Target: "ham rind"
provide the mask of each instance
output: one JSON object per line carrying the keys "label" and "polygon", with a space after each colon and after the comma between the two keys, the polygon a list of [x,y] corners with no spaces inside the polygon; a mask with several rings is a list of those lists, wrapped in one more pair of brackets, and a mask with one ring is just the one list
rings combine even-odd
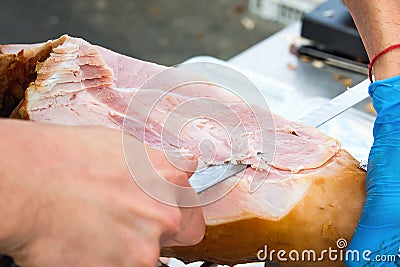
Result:
{"label": "ham rind", "polygon": [[[203,208],[207,226],[206,236],[199,245],[186,248],[163,248],[162,255],[176,257],[188,262],[202,260],[225,264],[232,264],[257,261],[256,253],[266,245],[272,250],[311,249],[319,251],[336,246],[336,239],[343,238],[350,240],[360,214],[365,195],[365,172],[357,168],[357,161],[341,148],[338,140],[325,135],[314,128],[289,121],[258,106],[249,105],[238,96],[206,82],[172,88],[175,83],[186,83],[197,76],[180,71],[169,73],[172,69],[118,54],[110,50],[89,43],[82,39],[64,36],[57,40],[35,45],[0,45],[3,58],[14,58],[16,53],[25,58],[35,55],[42,50],[51,48],[45,60],[36,61],[36,76],[25,90],[24,100],[13,112],[13,117],[67,125],[98,125],[121,130],[156,148],[163,149],[169,154],[193,155],[205,164],[220,164],[228,161],[250,165],[243,174],[229,179],[200,194],[200,199],[207,204]],[[340,266],[341,262],[320,261],[312,263],[302,262],[287,266]],[[253,180],[263,181],[253,193],[249,189]],[[221,196],[217,201],[214,196]]]}
{"label": "ham rind", "polygon": [[[255,194],[246,194],[246,181],[241,181],[228,195],[216,202],[203,208],[207,223],[206,236],[200,244],[190,247],[163,248],[162,255],[170,257],[177,257],[187,262],[201,260],[230,265],[258,261],[257,253],[267,247],[269,252],[275,251],[272,259],[282,266],[319,266],[323,267],[338,266],[343,266],[340,256],[340,250],[337,245],[337,241],[343,238],[349,241],[353,234],[365,195],[364,186],[366,173],[357,167],[358,162],[344,150],[340,150],[336,156],[331,159],[321,168],[304,173],[293,174],[273,173],[271,181],[267,180]],[[311,250],[315,251],[316,260],[309,259],[301,260],[302,252]],[[336,250],[337,260],[329,260],[328,254],[323,254],[330,248]],[[288,261],[284,262],[277,259],[278,250],[285,250]],[[299,260],[290,260],[288,255],[293,249],[300,254]],[[289,208],[290,212],[281,218],[281,211]],[[222,184],[210,190],[218,190],[227,184]],[[229,216],[230,220],[221,222],[220,219]],[[206,193],[212,195],[212,191]],[[289,207],[284,205],[294,205]]]}

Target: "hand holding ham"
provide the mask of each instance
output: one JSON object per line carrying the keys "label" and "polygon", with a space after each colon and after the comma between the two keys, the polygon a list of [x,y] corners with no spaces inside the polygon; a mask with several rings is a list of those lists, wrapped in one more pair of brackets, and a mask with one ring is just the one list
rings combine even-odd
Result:
{"label": "hand holding ham", "polygon": [[[0,252],[10,255],[23,267],[70,266],[155,266],[158,260],[160,246],[169,245],[191,245],[200,241],[204,233],[204,220],[200,209],[183,209],[163,204],[152,198],[141,190],[131,177],[125,163],[122,149],[121,132],[99,127],[69,127],[8,120],[2,120],[0,130],[2,138],[0,160],[0,204],[1,218],[8,218],[0,221]],[[158,160],[156,166],[165,179],[187,185],[188,173],[178,170],[166,162],[161,151],[153,150],[150,157]],[[136,155],[143,158],[148,155]]]}

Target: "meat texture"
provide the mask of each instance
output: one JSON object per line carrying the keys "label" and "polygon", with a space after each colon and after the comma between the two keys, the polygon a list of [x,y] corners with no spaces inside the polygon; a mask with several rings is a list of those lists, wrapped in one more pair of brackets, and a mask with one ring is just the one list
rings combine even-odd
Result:
{"label": "meat texture", "polygon": [[30,82],[34,81],[36,77],[36,64],[45,60],[49,55],[53,48],[64,42],[65,36],[59,39],[54,41],[50,41],[42,45],[25,45],[21,46],[17,45],[2,45],[0,49],[0,117],[8,117],[24,97],[24,92]]}
{"label": "meat texture", "polygon": [[[190,247],[162,248],[161,255],[179,258],[187,262],[202,260],[229,265],[257,261],[257,253],[267,245],[269,250],[301,251],[313,249],[318,253],[329,248],[337,249],[337,240],[343,238],[349,241],[356,226],[365,196],[365,172],[358,168],[358,163],[351,155],[341,148],[338,141],[321,133],[317,129],[292,122],[259,107],[249,105],[238,97],[214,85],[205,83],[186,85],[171,89],[176,82],[183,84],[194,77],[190,74],[178,72],[175,77],[162,78],[169,68],[121,55],[78,38],[63,36],[57,40],[35,45],[0,45],[1,52],[0,59],[1,75],[15,80],[15,73],[10,62],[17,62],[31,71],[17,73],[20,81],[17,86],[25,90],[23,101],[14,110],[12,117],[69,125],[99,125],[122,130],[150,145],[164,150],[168,153],[196,156],[205,164],[220,164],[227,161],[251,164],[244,173],[231,178],[200,194],[200,199],[207,204],[203,206],[207,227],[205,238],[200,244]],[[323,260],[282,262],[282,266],[342,266],[341,261],[330,261],[327,256]],[[1,79],[0,100],[8,95],[14,85],[3,85],[6,78]],[[249,192],[251,182],[259,178],[263,181],[255,191]],[[157,86],[149,85],[158,76]],[[10,109],[3,105],[1,111]]]}

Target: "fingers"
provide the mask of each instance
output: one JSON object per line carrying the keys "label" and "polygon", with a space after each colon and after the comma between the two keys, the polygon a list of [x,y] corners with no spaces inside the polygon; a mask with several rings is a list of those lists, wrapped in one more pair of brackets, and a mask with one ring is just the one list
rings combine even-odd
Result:
{"label": "fingers", "polygon": [[[201,207],[191,208],[184,208],[180,207],[179,203],[187,200],[187,198],[197,198],[197,194],[189,186],[188,180],[186,179],[181,183],[185,191],[177,190],[168,192],[174,195],[174,205],[169,205],[158,200],[150,196],[132,183],[129,187],[124,187],[120,186],[121,190],[118,199],[111,201],[116,205],[119,201],[124,203],[119,206],[124,208],[116,210],[114,208],[112,211],[118,219],[129,227],[140,228],[142,233],[146,233],[151,230],[155,224],[159,229],[159,236],[155,239],[163,246],[175,246],[192,245],[201,241],[205,231],[205,223]],[[126,218],[124,211],[128,211],[132,215],[137,215]],[[152,186],[158,187],[157,181]],[[191,194],[187,194],[188,189],[192,191]],[[199,201],[197,201],[197,205],[200,206]],[[140,220],[140,218],[145,218],[145,220]],[[136,201],[140,199],[140,203]]]}
{"label": "fingers", "polygon": [[184,186],[185,182],[192,174],[196,170],[198,162],[194,157],[190,156],[183,157],[175,155],[167,155],[162,151],[157,149],[151,148],[147,148],[146,151],[153,167],[159,174],[163,178],[177,185]]}
{"label": "fingers", "polygon": [[205,231],[205,224],[203,214],[200,206],[196,208],[181,208],[182,216],[180,227],[178,232],[174,235],[170,235],[166,232],[161,238],[160,243],[161,247],[178,246],[187,246],[194,245],[198,243],[203,239]]}
{"label": "fingers", "polygon": [[[204,235],[205,229],[205,224],[198,196],[190,186],[188,180],[191,175],[197,168],[197,161],[194,157],[190,158],[186,157],[179,157],[166,155],[163,151],[147,147],[144,155],[151,163],[151,171],[147,167],[143,172],[137,172],[137,177],[141,178],[140,183],[141,187],[155,202],[153,208],[159,211],[159,214],[154,216],[159,223],[161,229],[161,233],[159,239],[161,246],[175,246],[192,245],[201,241]],[[138,150],[135,150],[136,156],[134,157],[136,165],[133,167],[141,167],[140,161],[137,157]],[[169,186],[165,181],[170,182]],[[138,168],[134,169],[138,171]]]}
{"label": "fingers", "polygon": [[[164,232],[160,239],[160,243],[162,247],[173,246],[185,246],[197,244],[203,239],[205,231],[205,222],[200,202],[196,193],[195,193],[193,189],[188,194],[188,190],[179,190],[175,191],[178,206],[182,206],[181,203],[196,203],[198,204],[191,207],[170,207],[175,209],[175,211],[169,214],[175,214],[175,218],[170,218],[170,220],[175,220],[175,222],[179,221],[179,224],[174,227],[171,227],[169,231]],[[181,180],[180,182],[182,187],[190,188],[188,180]],[[175,212],[178,211],[178,214]]]}

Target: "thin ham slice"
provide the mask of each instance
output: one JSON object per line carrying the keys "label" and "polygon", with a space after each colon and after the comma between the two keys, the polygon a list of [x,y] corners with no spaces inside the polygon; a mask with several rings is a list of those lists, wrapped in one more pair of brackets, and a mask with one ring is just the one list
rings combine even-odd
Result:
{"label": "thin ham slice", "polygon": [[[82,39],[64,36],[59,39],[36,45],[0,45],[3,58],[9,58],[16,54],[24,58],[32,58],[41,51],[47,51],[45,60],[35,60],[35,76],[26,87],[24,99],[13,112],[13,117],[69,125],[98,125],[123,130],[153,147],[162,148],[169,153],[186,153],[196,156],[206,164],[219,164],[229,161],[250,164],[243,176],[235,176],[200,194],[200,198],[206,203],[208,199],[227,191],[222,198],[203,207],[207,228],[205,239],[198,245],[186,248],[164,248],[161,253],[166,256],[178,257],[188,262],[202,260],[226,264],[244,263],[257,260],[256,253],[266,245],[274,250],[311,249],[319,251],[336,246],[336,240],[340,238],[350,239],[357,222],[365,195],[364,182],[366,173],[357,167],[357,163],[340,145],[337,140],[323,134],[316,129],[288,121],[277,115],[272,115],[261,107],[250,106],[239,98],[207,83],[187,86],[168,91],[172,82],[183,81],[191,78],[184,74],[162,80],[162,84],[146,89],[140,88],[156,76],[161,77],[169,68],[121,55],[99,46],[93,45]],[[268,177],[256,192],[249,192],[250,182],[258,177]],[[341,266],[340,262],[325,261],[311,263],[311,266]],[[307,266],[306,261],[287,266]],[[212,146],[201,144],[203,140],[211,140]],[[10,75],[7,68],[3,68],[3,75]],[[260,123],[259,117],[272,119]],[[0,66],[8,66],[3,59]]]}

